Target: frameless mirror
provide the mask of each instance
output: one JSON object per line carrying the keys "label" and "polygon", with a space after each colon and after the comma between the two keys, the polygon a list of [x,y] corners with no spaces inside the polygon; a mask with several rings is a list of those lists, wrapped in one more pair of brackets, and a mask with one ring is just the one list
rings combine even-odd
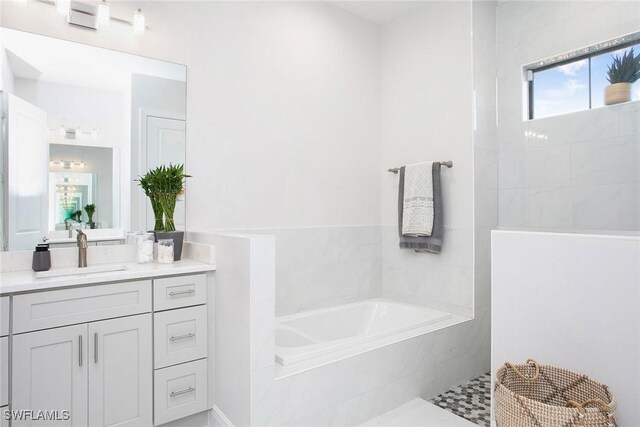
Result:
{"label": "frameless mirror", "polygon": [[[4,183],[2,202],[2,241],[4,250],[31,249],[45,238],[53,245],[75,245],[75,236],[70,237],[69,228],[85,228],[91,244],[122,243],[126,230],[147,230],[153,228],[153,215],[147,199],[134,180],[140,175],[161,164],[185,164],[186,66],[9,29],[1,28],[1,80],[3,124],[1,133]],[[184,230],[184,195],[177,203],[175,216],[176,226]]]}

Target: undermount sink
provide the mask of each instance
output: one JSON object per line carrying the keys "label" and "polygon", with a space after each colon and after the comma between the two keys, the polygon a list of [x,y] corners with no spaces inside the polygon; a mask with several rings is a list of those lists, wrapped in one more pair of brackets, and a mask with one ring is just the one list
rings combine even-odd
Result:
{"label": "undermount sink", "polygon": [[42,278],[47,278],[67,276],[76,275],[80,275],[121,271],[128,269],[123,265],[105,265],[101,266],[95,266],[80,268],[68,268],[45,271],[40,272],[36,272],[35,277],[39,279]]}

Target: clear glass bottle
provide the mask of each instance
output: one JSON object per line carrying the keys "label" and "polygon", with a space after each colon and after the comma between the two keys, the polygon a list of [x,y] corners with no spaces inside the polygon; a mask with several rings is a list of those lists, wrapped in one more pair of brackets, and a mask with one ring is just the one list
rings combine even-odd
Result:
{"label": "clear glass bottle", "polygon": [[174,243],[173,239],[159,239],[157,249],[157,262],[161,264],[168,264],[174,262]]}
{"label": "clear glass bottle", "polygon": [[137,262],[141,264],[153,262],[154,254],[154,245],[155,237],[154,233],[142,233],[137,236],[136,245],[137,243]]}

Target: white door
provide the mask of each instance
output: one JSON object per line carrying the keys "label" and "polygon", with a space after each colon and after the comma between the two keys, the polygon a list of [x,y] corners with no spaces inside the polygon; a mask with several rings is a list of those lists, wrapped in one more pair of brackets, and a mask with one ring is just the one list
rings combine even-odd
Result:
{"label": "white door", "polygon": [[31,249],[47,234],[47,200],[49,157],[49,150],[47,140],[47,115],[44,111],[15,96],[10,94],[8,101],[8,220],[7,240],[9,250]]}
{"label": "white door", "polygon": [[[59,411],[58,418],[64,418],[64,410],[71,416],[66,420],[56,421],[55,426],[72,426],[83,427],[87,425],[87,402],[88,382],[87,373],[88,359],[87,324],[76,325],[16,335],[13,338],[12,355],[12,410]],[[44,426],[46,422],[26,419],[21,421],[14,420],[12,426]]]}
{"label": "white door", "polygon": [[[143,173],[160,165],[177,164],[185,164],[185,121],[183,120],[165,117],[160,117],[148,115],[146,118],[146,138],[143,149],[146,163],[143,167]],[[185,207],[184,196],[179,196],[174,215],[174,220],[177,230],[185,230]],[[150,204],[145,200],[147,222],[146,227],[147,231],[153,229],[154,223],[154,219]]]}
{"label": "white door", "polygon": [[152,426],[153,390],[152,377],[153,373],[152,350],[151,314],[141,315],[89,323],[90,354],[89,367],[89,423],[92,427],[115,426]]}

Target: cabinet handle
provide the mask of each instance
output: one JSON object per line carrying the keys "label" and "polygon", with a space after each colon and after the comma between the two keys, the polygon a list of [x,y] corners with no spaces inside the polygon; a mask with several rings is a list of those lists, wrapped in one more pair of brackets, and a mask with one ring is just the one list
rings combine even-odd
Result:
{"label": "cabinet handle", "polygon": [[177,391],[173,391],[170,393],[170,397],[174,397],[180,395],[193,392],[196,390],[195,387],[191,387],[191,386],[186,389],[181,390]]}
{"label": "cabinet handle", "polygon": [[82,366],[83,362],[83,358],[82,343],[82,335],[79,335],[79,366]]}
{"label": "cabinet handle", "polygon": [[173,291],[169,292],[169,296],[171,297],[176,296],[189,294],[193,294],[195,293],[195,289],[187,289],[189,290],[177,291]]}
{"label": "cabinet handle", "polygon": [[171,341],[174,341],[184,339],[195,337],[195,333],[187,333],[187,334],[176,336],[172,336],[168,339]]}
{"label": "cabinet handle", "polygon": [[94,333],[94,363],[98,363],[98,332]]}

